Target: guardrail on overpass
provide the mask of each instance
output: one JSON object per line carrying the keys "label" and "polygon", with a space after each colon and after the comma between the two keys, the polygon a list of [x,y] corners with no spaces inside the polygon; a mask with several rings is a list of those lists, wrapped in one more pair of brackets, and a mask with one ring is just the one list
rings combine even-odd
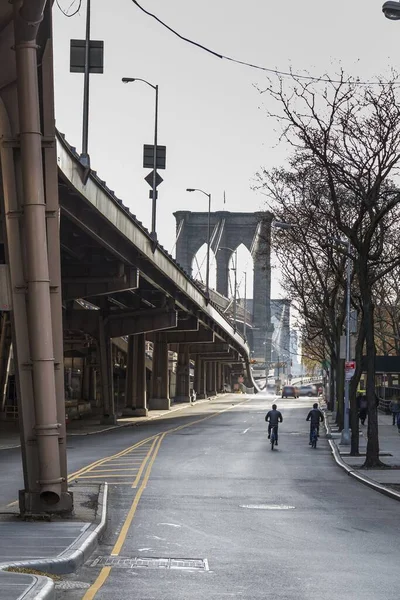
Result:
{"label": "guardrail on overpass", "polygon": [[[250,371],[250,349],[241,334],[233,327],[220,307],[214,301],[208,301],[201,287],[174,259],[160,244],[155,247],[148,231],[107,185],[104,181],[100,179],[95,171],[91,171],[85,184],[82,177],[82,169],[76,149],[69,145],[64,135],[57,133],[57,158],[61,181],[93,209],[126,240],[132,244],[140,257],[138,267],[140,271],[147,273],[153,278],[159,275],[168,280],[175,292],[175,296],[183,294],[193,308],[198,310],[216,326],[220,335],[238,352],[241,357],[252,385],[257,388]],[[68,206],[60,200],[62,214],[68,215]]]}

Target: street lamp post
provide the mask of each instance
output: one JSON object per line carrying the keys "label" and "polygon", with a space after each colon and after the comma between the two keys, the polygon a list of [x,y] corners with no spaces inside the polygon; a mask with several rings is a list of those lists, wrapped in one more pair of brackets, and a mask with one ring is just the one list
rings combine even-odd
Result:
{"label": "street lamp post", "polygon": [[233,266],[234,274],[234,307],[233,305],[234,313],[234,326],[236,330],[237,322],[237,249],[233,249],[229,247],[221,247],[218,249],[223,250],[228,250],[234,253],[235,257],[234,268]]}
{"label": "street lamp post", "polygon": [[211,194],[204,191],[200,189],[194,188],[187,188],[186,191],[189,192],[200,192],[208,197],[208,211],[207,234],[207,247],[206,270],[206,296],[208,301],[210,297],[209,293],[210,257],[210,239],[211,233],[210,224],[211,202]]}
{"label": "street lamp post", "polygon": [[90,24],[91,20],[90,11],[91,7],[90,4],[90,0],[87,0],[86,27],[85,50],[84,82],[83,111],[82,140],[82,149],[80,159],[81,164],[86,168],[90,168],[90,158],[88,152],[88,139],[89,105],[89,84],[90,62]]}
{"label": "street lamp post", "polygon": [[158,121],[158,85],[154,85],[146,80],[139,78],[131,78],[125,77],[121,79],[123,83],[128,83],[138,81],[140,81],[146,84],[155,90],[155,113],[154,140],[152,186],[152,211],[151,232],[151,236],[154,242],[157,242],[156,223],[156,212],[157,190],[157,155]]}

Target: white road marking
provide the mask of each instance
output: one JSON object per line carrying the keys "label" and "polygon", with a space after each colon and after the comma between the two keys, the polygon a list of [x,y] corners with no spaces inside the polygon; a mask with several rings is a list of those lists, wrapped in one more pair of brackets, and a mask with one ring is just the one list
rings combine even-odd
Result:
{"label": "white road marking", "polygon": [[179,528],[181,527],[181,525],[172,523],[158,523],[158,525],[162,525],[174,527]]}
{"label": "white road marking", "polygon": [[284,505],[255,505],[249,504],[251,505],[240,505],[241,508],[253,509],[264,510],[288,510],[295,509],[295,507],[294,506]]}
{"label": "white road marking", "polygon": [[250,427],[246,429],[242,432],[242,434],[246,434],[247,431],[249,431]]}

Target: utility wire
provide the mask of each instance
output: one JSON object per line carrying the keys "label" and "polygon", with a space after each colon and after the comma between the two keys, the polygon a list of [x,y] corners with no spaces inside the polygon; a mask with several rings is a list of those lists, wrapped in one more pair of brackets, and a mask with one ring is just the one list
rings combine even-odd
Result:
{"label": "utility wire", "polygon": [[182,40],[201,49],[202,50],[218,58],[255,69],[281,76],[302,79],[310,81],[329,83],[340,84],[347,83],[353,85],[371,86],[372,85],[400,85],[396,82],[386,82],[372,81],[364,82],[357,79],[348,81],[331,79],[330,77],[319,77],[295,73],[291,71],[283,71],[254,64],[227,56],[212,50],[201,44],[182,35],[164,22],[156,15],[150,12],[140,5],[137,0],[132,0],[133,3],[144,13],[154,19],[160,24],[176,36]]}
{"label": "utility wire", "polygon": [[68,9],[64,10],[61,6],[59,2],[59,0],[56,0],[56,3],[59,9],[63,14],[65,16],[69,18],[74,16],[78,13],[80,9],[82,4],[82,0],[79,0],[79,3],[77,8],[76,9],[73,13],[69,13],[69,11],[75,3],[78,0],[73,0],[69,6]]}

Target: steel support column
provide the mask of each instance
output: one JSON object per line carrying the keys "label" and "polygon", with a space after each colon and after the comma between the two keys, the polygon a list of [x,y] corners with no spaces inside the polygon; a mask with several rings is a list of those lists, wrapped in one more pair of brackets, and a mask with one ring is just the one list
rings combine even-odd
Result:
{"label": "steel support column", "polygon": [[204,360],[202,360],[198,355],[196,364],[199,363],[199,372],[198,387],[196,390],[198,399],[204,399],[207,397],[206,386],[206,364]]}
{"label": "steel support column", "polygon": [[137,358],[137,336],[130,335],[128,339],[127,363],[126,374],[125,403],[124,414],[129,414],[136,409],[137,395],[137,380],[135,371]]}
{"label": "steel support column", "polygon": [[201,367],[201,361],[200,357],[196,356],[194,356],[195,363],[194,372],[194,376],[193,389],[196,393],[197,398],[200,391]]}
{"label": "steel support column", "polygon": [[155,334],[155,340],[153,346],[153,358],[152,381],[152,396],[150,400],[150,409],[155,410],[170,410],[169,383],[168,345],[167,341],[166,334],[159,332]]}
{"label": "steel support column", "polygon": [[217,362],[216,365],[216,385],[217,393],[221,393],[223,391],[222,378],[222,364],[219,362]]}
{"label": "steel support column", "polygon": [[146,352],[145,354],[146,345],[145,334],[139,334],[135,336],[135,351],[137,348],[135,374],[136,378],[136,394],[137,392],[135,415],[138,416],[147,416],[148,412],[147,405],[147,393],[146,370]]}
{"label": "steel support column", "polygon": [[104,322],[104,316],[99,313],[98,346],[99,346],[100,370],[102,396],[103,414],[101,422],[107,424],[116,424],[116,418],[114,396],[113,373],[112,346],[111,339],[107,337],[107,328]]}
{"label": "steel support column", "polygon": [[176,393],[175,402],[190,402],[190,362],[189,347],[186,343],[185,345],[180,344],[179,347],[177,368],[176,389]]}
{"label": "steel support column", "polygon": [[[60,318],[54,322],[56,314],[50,292],[60,293],[60,283],[55,269],[50,269],[51,239],[47,226],[48,217],[58,218],[58,213],[53,214],[53,207],[58,206],[57,195],[47,207],[45,195],[51,193],[46,165],[43,161],[43,133],[47,124],[41,122],[40,112],[36,36],[46,1],[23,2],[16,0],[14,4],[14,24],[17,83],[17,99],[19,127],[15,132],[19,134],[15,152],[2,148],[2,164],[7,236],[7,252],[10,269],[13,300],[14,333],[21,420],[21,438],[25,489],[20,491],[20,509],[23,514],[71,511],[73,497],[67,493],[65,435],[65,406],[61,411],[61,388],[59,383],[62,379],[62,402],[64,402],[63,359],[59,354]],[[51,53],[46,41],[47,60],[51,62]],[[47,108],[52,104],[52,91],[50,87]],[[46,76],[42,61],[43,82]],[[55,152],[55,139],[53,138],[53,152]],[[50,39],[51,25],[48,31]]]}
{"label": "steel support column", "polygon": [[208,397],[212,396],[212,365],[211,361],[207,361],[206,364],[206,396]]}
{"label": "steel support column", "polygon": [[217,395],[217,375],[216,362],[214,361],[213,360],[210,364],[211,378],[211,382],[210,395],[214,396]]}

